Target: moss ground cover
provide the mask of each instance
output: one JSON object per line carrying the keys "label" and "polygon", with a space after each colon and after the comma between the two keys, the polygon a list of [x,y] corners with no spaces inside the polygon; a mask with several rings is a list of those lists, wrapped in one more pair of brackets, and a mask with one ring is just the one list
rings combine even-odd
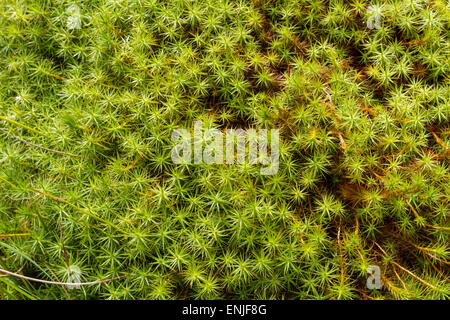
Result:
{"label": "moss ground cover", "polygon": [[[449,3],[442,0],[338,1],[273,0],[269,1],[180,0],[6,1],[0,3],[0,269],[14,273],[9,275],[0,272],[0,299],[449,299],[449,113]],[[280,129],[279,170],[275,175],[261,175],[258,165],[174,164],[171,158],[173,129],[191,127],[195,121],[224,132],[229,128]],[[379,266],[383,285],[381,289],[366,288],[368,266]],[[58,283],[96,282],[78,287],[38,282],[17,275]]]}

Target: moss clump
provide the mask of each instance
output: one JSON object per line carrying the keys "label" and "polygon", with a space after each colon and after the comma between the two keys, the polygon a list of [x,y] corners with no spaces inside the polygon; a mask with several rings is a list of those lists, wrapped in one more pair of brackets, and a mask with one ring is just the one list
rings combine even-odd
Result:
{"label": "moss clump", "polygon": [[[125,276],[114,281],[73,289],[10,277],[0,277],[0,298],[167,299],[353,299],[412,299],[449,298],[448,267],[449,168],[449,51],[448,30],[449,4],[445,1],[400,0],[382,1],[224,1],[214,0],[132,1],[4,1],[0,9],[0,268],[43,280],[67,282],[75,266],[80,269],[82,283]],[[170,158],[172,130],[190,126],[199,119],[207,128],[280,128],[280,168],[277,174],[263,177],[255,165],[175,165]],[[366,289],[366,269],[374,264],[382,268],[383,289]]]}

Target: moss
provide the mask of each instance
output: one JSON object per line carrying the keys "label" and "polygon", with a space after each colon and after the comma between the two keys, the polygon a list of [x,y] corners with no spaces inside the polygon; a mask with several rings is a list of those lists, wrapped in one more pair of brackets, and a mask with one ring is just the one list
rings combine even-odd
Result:
{"label": "moss", "polygon": [[[69,266],[79,267],[82,282],[122,278],[77,289],[11,278],[0,283],[0,298],[101,299],[438,299],[449,298],[448,272],[449,160],[449,78],[448,5],[445,1],[395,0],[380,2],[356,1],[216,1],[62,1],[2,1],[0,11],[0,268],[51,281],[70,281]],[[171,161],[172,130],[190,127],[199,119],[206,128],[280,129],[280,168],[276,175],[262,176],[257,166],[204,164],[178,165]],[[384,285],[381,290],[366,289],[367,268],[371,265],[380,266]]]}

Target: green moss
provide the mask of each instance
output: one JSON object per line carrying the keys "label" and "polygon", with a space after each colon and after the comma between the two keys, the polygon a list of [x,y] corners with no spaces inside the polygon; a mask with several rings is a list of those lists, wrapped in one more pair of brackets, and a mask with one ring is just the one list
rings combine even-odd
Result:
{"label": "green moss", "polygon": [[[366,299],[441,299],[450,297],[448,280],[449,154],[449,4],[445,1],[406,0],[376,1],[216,1],[47,1],[2,1],[0,12],[0,268],[49,281],[69,281],[68,264],[80,267],[82,283],[124,276],[116,280],[75,290],[8,277],[0,283],[0,298],[101,299]],[[170,158],[172,130],[189,127],[200,119],[207,128],[280,128],[280,169],[275,176],[262,176],[257,166],[247,165],[175,165]],[[367,268],[371,265],[381,266],[384,286],[380,291],[366,289]]]}

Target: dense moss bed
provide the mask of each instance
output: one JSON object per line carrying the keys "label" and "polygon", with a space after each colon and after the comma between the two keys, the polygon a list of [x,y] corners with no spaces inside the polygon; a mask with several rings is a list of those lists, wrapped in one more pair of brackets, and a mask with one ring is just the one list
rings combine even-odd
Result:
{"label": "dense moss bed", "polygon": [[[339,1],[272,0],[266,1],[198,0],[99,0],[87,1],[7,0],[0,3],[0,270],[0,293],[0,299],[449,299],[449,113],[449,2],[442,0]],[[279,168],[275,174],[261,175],[260,166],[246,162],[240,164],[174,163],[172,133],[179,128],[191,128],[197,120],[206,129],[279,130]],[[381,287],[368,286],[368,270],[379,270]],[[83,282],[79,287],[63,283]]]}

